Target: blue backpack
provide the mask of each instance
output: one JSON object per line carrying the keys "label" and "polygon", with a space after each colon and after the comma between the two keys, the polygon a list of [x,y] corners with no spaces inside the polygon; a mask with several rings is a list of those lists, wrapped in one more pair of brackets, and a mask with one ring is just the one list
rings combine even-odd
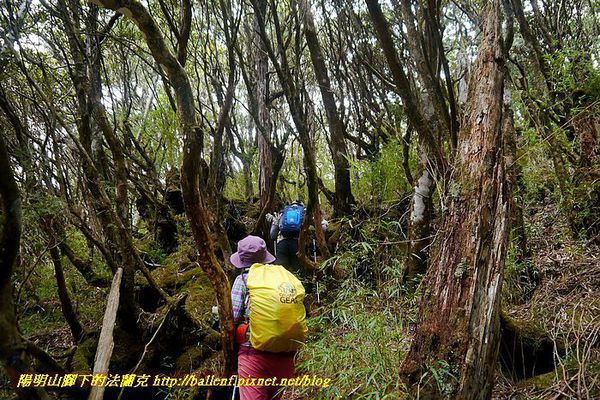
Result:
{"label": "blue backpack", "polygon": [[282,213],[280,221],[280,230],[283,235],[296,234],[300,232],[302,223],[304,217],[305,209],[302,205],[295,203],[285,207]]}

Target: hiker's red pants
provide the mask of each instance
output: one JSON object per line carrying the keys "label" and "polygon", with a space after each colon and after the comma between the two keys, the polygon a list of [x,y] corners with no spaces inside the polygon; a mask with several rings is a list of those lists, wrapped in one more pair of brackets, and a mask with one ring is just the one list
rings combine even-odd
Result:
{"label": "hiker's red pants", "polygon": [[[277,378],[274,382],[279,383],[280,378],[290,378],[294,377],[295,373],[294,361],[295,353],[270,353],[257,350],[250,346],[241,345],[238,354],[238,376],[245,379],[258,378],[254,381],[255,385],[259,378]],[[279,399],[284,386],[249,386],[245,385],[239,387],[241,400],[266,400]]]}

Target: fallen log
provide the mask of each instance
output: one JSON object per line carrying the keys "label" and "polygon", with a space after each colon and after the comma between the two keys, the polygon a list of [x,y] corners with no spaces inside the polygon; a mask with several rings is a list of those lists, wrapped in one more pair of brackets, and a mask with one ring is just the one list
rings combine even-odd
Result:
{"label": "fallen log", "polygon": [[[120,287],[123,269],[119,267],[115,274],[109,294],[106,307],[101,331],[95,358],[93,370],[93,374],[103,374],[107,373],[114,346],[113,333],[119,303],[120,293]],[[102,400],[105,388],[101,386],[92,387],[88,400]]]}

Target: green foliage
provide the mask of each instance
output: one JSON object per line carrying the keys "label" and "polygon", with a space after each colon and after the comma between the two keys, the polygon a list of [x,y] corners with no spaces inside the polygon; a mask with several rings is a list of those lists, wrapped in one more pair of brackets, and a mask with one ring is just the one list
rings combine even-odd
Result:
{"label": "green foliage", "polygon": [[393,207],[383,214],[389,215],[361,220],[344,219],[340,223],[343,230],[350,230],[354,232],[355,237],[351,238],[346,231],[342,235],[343,245],[338,249],[337,253],[323,264],[322,268],[330,270],[332,275],[342,278],[351,277],[371,282],[374,286],[380,286],[389,279],[394,279],[400,283],[403,269],[404,249],[402,245],[406,242],[402,226]]}
{"label": "green foliage", "polygon": [[[413,191],[403,172],[403,145],[396,133],[404,130],[404,105],[385,83],[386,64],[374,37],[365,7],[354,9],[352,26],[345,28],[342,9],[333,3],[322,6],[317,17],[333,84],[345,98],[337,98],[350,135],[381,141],[370,158],[355,160],[356,144],[348,140],[353,192],[362,215],[381,214],[362,220],[342,220],[345,231],[336,254],[322,266],[326,275],[337,277],[321,283],[327,288],[316,316],[310,319],[311,339],[301,351],[299,371],[334,378],[329,389],[302,388],[296,393],[306,398],[397,398],[406,392],[395,371],[407,350],[421,292],[410,293],[403,287],[407,208],[400,199]],[[518,32],[508,68],[523,67],[513,75],[514,103],[520,135],[518,161],[522,180],[517,197],[525,209],[528,234],[538,237],[545,235],[568,256],[566,228],[545,232],[543,224],[558,225],[567,212],[577,221],[593,220],[595,210],[587,205],[600,184],[596,178],[580,183],[574,178],[579,150],[569,125],[576,115],[600,113],[599,39],[590,36],[597,22],[592,16],[582,16],[583,32],[576,29],[574,17],[558,34],[533,25],[534,34],[542,32],[557,39],[541,45],[548,74],[543,77]],[[12,62],[2,69],[2,84],[28,128],[26,140],[30,142],[39,171],[30,174],[25,164],[16,169],[20,185],[33,175],[41,186],[65,178],[69,197],[90,216],[90,228],[104,241],[105,235],[96,223],[87,181],[80,176],[82,155],[73,138],[82,136],[78,106],[85,108],[73,86],[74,67],[80,64],[69,47],[59,10],[33,1],[25,20],[13,33],[19,37],[22,65]],[[164,89],[170,85],[158,72],[167,70],[151,57],[143,34],[131,19],[118,19],[102,42],[102,102],[126,154],[129,195],[133,198],[140,189],[154,194],[160,202],[162,187],[144,181],[147,163],[161,184],[169,167],[182,165],[179,123]],[[53,266],[48,257],[47,238],[40,220],[65,218],[65,240],[79,258],[90,263],[97,275],[111,276],[98,251],[66,220],[67,206],[59,197],[25,189],[20,263],[14,274],[15,292],[22,292],[17,305],[23,334],[51,336],[55,331],[68,331],[60,309]],[[202,153],[207,159],[214,146],[210,132],[216,122],[221,101],[218,97],[229,68],[218,5],[195,8],[185,67],[194,92],[195,106],[204,136]],[[211,283],[194,260],[197,253],[185,215],[178,217],[179,248],[167,257],[142,222],[134,234],[137,249],[162,266],[151,272],[158,284],[172,295],[186,294],[185,311],[203,327],[210,326],[215,295]],[[280,1],[273,6],[281,18],[289,60],[299,63],[290,68],[302,92],[313,137],[318,172],[327,188],[334,187],[334,171],[317,93],[302,35],[289,36],[300,17],[294,4]],[[242,136],[224,138],[224,157],[228,163],[225,197],[244,201],[246,183],[229,147],[237,145],[251,160],[252,185],[256,193],[259,170],[247,109],[244,84],[239,73],[228,127]],[[107,289],[90,288],[66,257],[61,259],[76,313],[87,330],[100,326]],[[539,277],[535,259],[519,259],[512,244],[506,263],[503,293],[507,306],[522,304],[529,298]],[[448,28],[444,42],[454,83],[461,57],[478,44],[469,37],[476,29],[463,22],[451,2],[442,2],[440,24]],[[276,193],[284,201],[307,197],[302,153],[292,134],[285,148],[286,156]],[[429,365],[420,382],[445,394],[450,393],[459,373],[442,360]],[[271,67],[269,73],[269,108],[275,132],[292,121],[284,97],[274,98],[282,86]],[[171,51],[179,41],[168,20],[181,21],[180,8],[168,3],[169,18],[155,2],[147,4]],[[114,198],[114,157],[93,122],[94,150],[103,149],[105,155],[101,185]],[[93,51],[87,15],[89,5],[77,2],[69,11],[86,53]],[[200,347],[187,349],[173,365],[184,368],[189,358],[200,363],[219,345],[214,331]],[[237,58],[254,80],[254,47],[243,27],[237,38],[242,56]],[[74,363],[87,371],[96,344],[89,340],[80,345]],[[12,157],[19,164],[25,153],[16,146],[9,123],[3,120]],[[138,357],[119,332],[118,345],[126,349],[113,357],[120,364],[125,356]],[[242,26],[252,26],[255,13],[245,5],[234,9],[241,12]],[[186,390],[175,389],[162,393],[166,399],[188,398]],[[368,137],[375,117],[385,137]],[[100,11],[98,28],[104,29],[113,12]],[[390,7],[383,8],[394,29],[401,28]],[[416,171],[415,139],[409,153],[409,168]],[[458,196],[463,189],[453,181],[448,187],[450,196]],[[535,216],[556,213],[556,217],[537,224]],[[148,286],[141,274],[136,274],[136,284],[147,290]],[[572,351],[563,360],[566,365],[581,354]],[[453,272],[458,278],[465,273],[462,263]],[[343,40],[346,33],[355,34],[354,44]],[[415,66],[405,48],[406,66]],[[269,20],[266,33],[275,40]],[[331,26],[339,29],[339,36],[327,31]],[[420,81],[408,68],[410,81]],[[566,312],[575,321],[581,317],[574,312]],[[541,320],[550,314],[545,310],[537,315]],[[484,5],[484,1],[474,1],[474,9]],[[589,370],[598,375],[598,362]],[[360,118],[369,119],[365,124],[356,124]],[[572,16],[587,6],[573,10]]]}
{"label": "green foliage", "polygon": [[405,390],[395,371],[402,356],[407,351],[407,342],[405,332],[406,316],[397,308],[398,303],[365,286],[354,279],[350,279],[336,283],[341,286],[333,295],[333,301],[320,309],[320,315],[309,320],[309,331],[311,335],[309,342],[300,352],[300,361],[297,368],[300,373],[313,374],[332,379],[331,386],[324,388],[305,388],[297,389],[299,395],[305,398],[326,399],[338,398],[377,399],[390,399],[397,398],[398,394]]}
{"label": "green foliage", "polygon": [[66,204],[62,199],[56,196],[39,193],[33,193],[26,203],[24,204],[22,209],[24,226],[33,227],[38,224],[39,218],[48,218],[53,219],[62,218],[67,212]]}
{"label": "green foliage", "polygon": [[402,282],[404,252],[390,244],[402,237],[402,228],[395,217],[372,217],[366,220],[345,220],[341,222],[342,229],[353,229],[361,239],[357,241],[347,240],[336,255],[325,262],[322,268],[334,275],[321,283],[322,304],[317,310],[318,315],[308,320],[310,339],[300,353],[299,372],[331,378],[331,386],[327,388],[305,388],[295,389],[294,393],[304,398],[326,399],[337,398],[382,399],[395,399],[407,392],[396,371],[408,348],[408,327],[415,319],[419,295],[408,293]]}
{"label": "green foliage", "polygon": [[[90,255],[89,250],[89,244],[83,234],[78,229],[71,227],[66,230],[66,241],[69,246],[78,257],[91,263],[92,269],[101,276],[112,277],[112,274],[108,267],[104,261],[101,254],[93,247]],[[64,267],[68,268],[72,267],[67,258],[63,258]],[[72,271],[76,274],[79,272]]]}
{"label": "green foliage", "polygon": [[591,67],[584,87],[586,94],[593,99],[600,99],[600,70],[596,68]]}
{"label": "green foliage", "polygon": [[158,155],[157,159],[163,161],[163,166],[165,170],[172,166],[179,166],[181,163],[180,149],[183,147],[181,141],[178,137],[176,128],[178,123],[175,113],[169,108],[167,97],[162,91],[158,100],[159,107],[149,111],[144,120],[139,122],[142,124],[140,132],[140,139],[149,146],[149,153]]}
{"label": "green foliage", "polygon": [[[231,200],[237,200],[246,201],[245,195],[246,193],[246,184],[244,175],[242,170],[240,170],[227,177],[225,186],[224,191],[224,197]],[[256,177],[258,172],[254,163],[250,169],[252,190],[256,197],[258,195],[258,186]]]}
{"label": "green foliage", "polygon": [[[24,313],[20,321],[21,330],[27,335],[49,333],[64,327],[64,320],[58,299],[54,267],[47,254],[44,244],[40,244],[39,252],[34,256],[25,254],[27,265],[32,265],[40,254],[47,256],[41,258],[28,278],[32,284],[30,288],[23,282],[30,270],[24,271],[15,278],[15,287],[25,285],[22,289],[23,293],[22,297],[28,307],[28,312]],[[82,325],[91,330],[101,324],[104,309],[97,306],[105,299],[107,289],[102,289],[90,287],[81,275],[70,262],[67,257],[61,257],[61,261],[64,272],[66,284],[77,315]],[[86,240],[78,230],[71,228],[66,231],[66,242],[79,258],[91,263],[92,268],[99,277],[109,278],[111,274],[97,251],[89,258]],[[36,296],[39,300],[37,307],[29,309],[32,295]],[[34,293],[30,292],[33,287]]]}
{"label": "green foliage", "polygon": [[[355,196],[362,202],[372,207],[376,207],[383,202],[393,201],[397,200],[406,193],[411,190],[410,186],[401,167],[403,161],[402,156],[402,145],[397,140],[393,140],[382,147],[380,154],[376,159],[359,161],[351,163],[351,171],[355,184]],[[413,161],[414,155],[411,154],[411,165],[417,164]]]}
{"label": "green foliage", "polygon": [[458,371],[454,371],[450,364],[444,360],[440,360],[427,367],[427,371],[422,375],[418,385],[420,387],[427,384],[427,382],[433,379],[437,388],[438,393],[443,396],[448,396],[452,394],[458,381],[457,374],[458,376]]}
{"label": "green foliage", "polygon": [[145,232],[143,236],[136,242],[136,246],[140,252],[145,254],[153,262],[157,264],[163,264],[166,257],[166,255],[163,250],[160,246],[154,239],[153,235],[149,232],[147,230],[145,226],[147,224],[143,221],[139,221],[139,226],[141,229],[137,232]]}
{"label": "green foliage", "polygon": [[515,248],[514,246],[509,249],[509,254],[506,261],[504,275],[504,281],[502,289],[504,299],[510,304],[521,304],[530,298],[531,294],[536,287],[539,272],[535,268],[531,260],[529,259],[521,261],[516,260],[515,253]]}
{"label": "green foliage", "polygon": [[[522,141],[521,147],[527,150],[523,153],[517,153],[518,158],[517,162],[522,174],[522,187],[516,187],[515,192],[522,200],[525,206],[537,204],[546,201],[556,201],[560,199],[559,187],[556,176],[554,166],[551,159],[548,158],[548,138],[543,137],[536,129],[532,128],[521,129]],[[558,140],[564,138],[563,133],[556,132],[550,140]]]}

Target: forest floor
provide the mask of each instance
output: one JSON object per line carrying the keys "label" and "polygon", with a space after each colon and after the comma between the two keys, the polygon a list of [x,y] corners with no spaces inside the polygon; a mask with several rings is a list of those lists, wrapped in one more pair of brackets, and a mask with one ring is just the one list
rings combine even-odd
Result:
{"label": "forest floor", "polygon": [[528,226],[529,243],[532,253],[530,260],[519,263],[510,258],[506,269],[504,292],[504,308],[511,317],[519,321],[530,322],[547,334],[554,343],[553,356],[555,367],[553,371],[515,382],[506,371],[500,371],[495,391],[497,399],[600,399],[600,249],[589,241],[574,241],[553,203],[529,209]]}
{"label": "forest floor", "polygon": [[[311,295],[312,307],[309,320],[309,341],[299,354],[297,366],[299,373],[331,378],[331,385],[325,388],[307,387],[286,389],[284,399],[332,399],[336,398],[387,399],[405,398],[406,389],[397,371],[409,347],[420,298],[420,291],[412,292],[405,290],[402,281],[403,248],[393,243],[401,242],[404,236],[398,215],[385,215],[351,223],[353,233],[346,232],[335,255],[322,266],[317,294]],[[529,331],[543,332],[555,345],[551,350],[554,369],[546,373],[519,373],[520,366],[499,366],[493,398],[498,399],[600,399],[600,254],[596,246],[572,240],[554,204],[547,204],[526,210],[527,232],[532,256],[518,262],[511,250],[506,266],[502,308],[515,324],[522,324]],[[24,289],[20,324],[24,335],[54,355],[67,355],[74,345],[61,313],[51,269],[40,268],[37,272],[35,291],[40,301],[29,300],[31,294]],[[183,241],[180,251],[162,260],[165,269],[158,269],[153,273],[161,285],[190,293],[184,307],[208,323],[210,305],[197,277],[198,269],[189,267],[185,254],[191,252],[190,243]],[[104,303],[105,290],[90,288],[76,278],[70,278],[70,290],[82,323],[91,330],[100,328],[103,310],[96,305]],[[185,373],[208,367],[218,368],[218,360],[190,349],[177,358],[166,362]],[[433,379],[444,393],[446,383],[455,378],[442,360],[423,376],[422,384]],[[164,399],[189,399],[189,390],[174,389],[163,391]],[[0,399],[10,399],[13,393],[3,383],[0,387]],[[534,371],[542,369],[531,356],[525,354],[526,361]],[[160,277],[168,268],[176,270],[174,274]],[[74,270],[66,272],[68,277],[78,277]]]}

